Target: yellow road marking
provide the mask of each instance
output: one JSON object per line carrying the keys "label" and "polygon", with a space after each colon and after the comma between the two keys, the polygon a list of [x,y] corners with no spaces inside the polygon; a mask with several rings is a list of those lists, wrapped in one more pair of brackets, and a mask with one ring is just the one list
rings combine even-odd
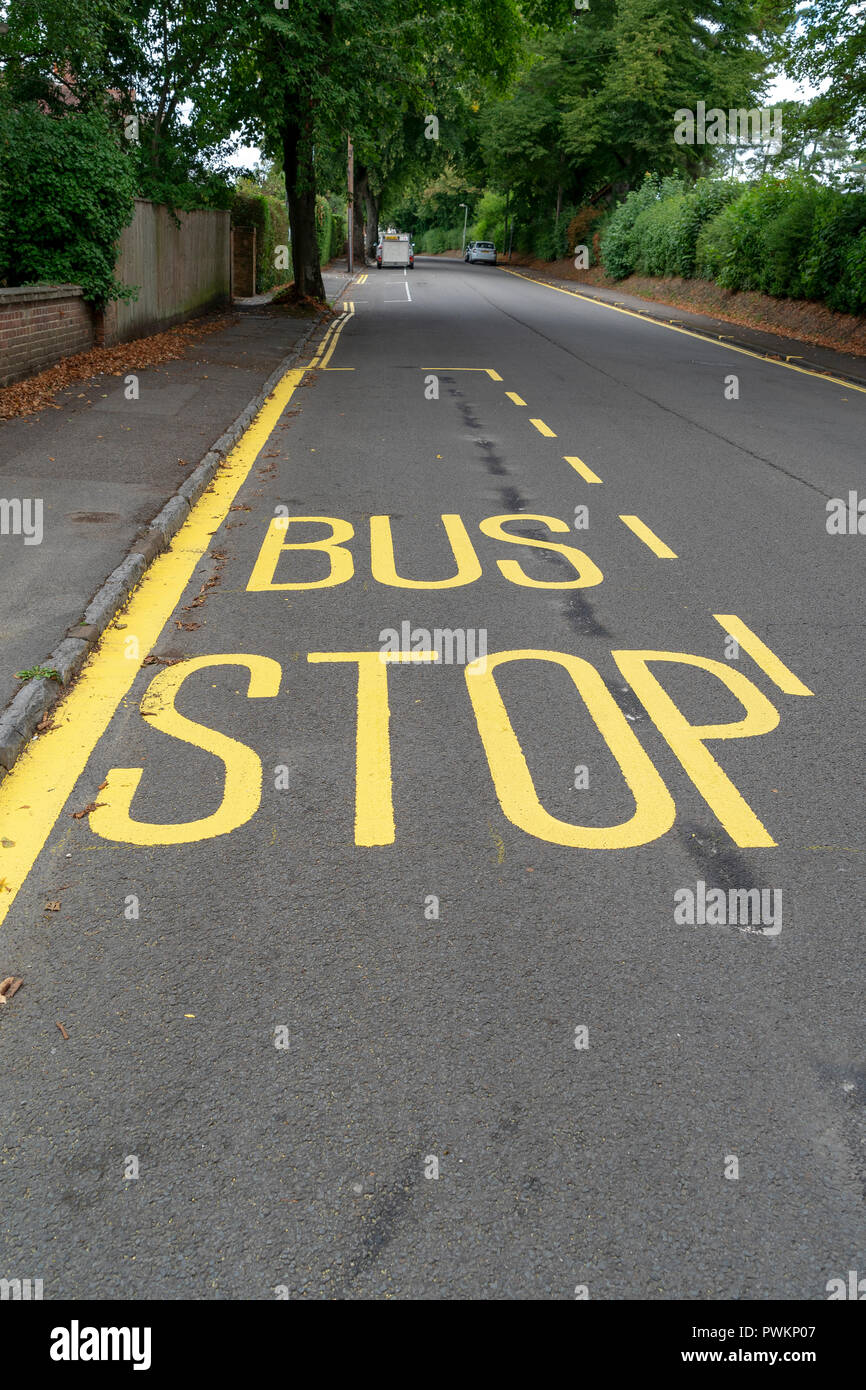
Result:
{"label": "yellow road marking", "polygon": [[355,838],[356,844],[369,847],[390,844],[395,840],[387,669],[388,663],[437,662],[440,655],[434,650],[411,652],[386,652],[385,651],[307,653],[309,663],[356,663],[358,668],[357,696]]}
{"label": "yellow road marking", "polygon": [[30,745],[0,786],[0,822],[6,844],[0,847],[0,879],[8,890],[0,893],[0,924],[9,910],[99,741],[138,673],[140,660],[127,658],[129,635],[136,636],[140,653],[150,652],[182,595],[202,555],[214,544],[213,534],[223,524],[234,498],[287,406],[306,368],[289,369],[217,473],[210,488],[201,496],[167,550],[149,567],[123,614],[122,629],[113,621],[105,631],[99,649],[90,657],[76,686],[70,691],[54,715],[54,728]]}
{"label": "yellow road marking", "polygon": [[553,438],[557,437],[555,433],[540,419],[536,418],[532,418],[530,422],[543,436]]}
{"label": "yellow road marking", "polygon": [[525,406],[526,402],[515,392],[508,391],[505,394],[516,406]]}
{"label": "yellow road marking", "polygon": [[349,312],[338,325],[334,333],[327,351],[321,361],[321,367],[326,368],[333,354],[341,333],[349,320],[354,314],[354,305],[352,305]]}
{"label": "yellow road marking", "polygon": [[677,558],[676,553],[669,547],[644,523],[635,515],[620,515],[620,520],[660,558]]}
{"label": "yellow road marking", "polygon": [[362,284],[366,282],[368,278],[368,274],[364,272],[359,278],[357,282],[358,284]]}
{"label": "yellow road marking", "polygon": [[311,369],[317,367],[328,343],[330,338],[343,321],[345,316],[343,314],[330,325],[309,365]]}
{"label": "yellow road marking", "polygon": [[576,456],[564,456],[564,460],[568,463],[589,483],[594,483],[598,484],[602,483],[601,478],[590,469],[581,459]]}
{"label": "yellow road marking", "polygon": [[421,371],[439,372],[452,371],[456,372],[461,371],[484,372],[493,380],[501,383],[502,377],[495,370],[487,368],[477,367],[452,367],[454,366],[440,367],[420,367]]}
{"label": "yellow road marking", "polygon": [[640,320],[705,342],[714,343],[728,350],[762,361],[866,394],[866,386],[857,385],[834,375],[796,366],[791,363],[761,352],[740,347],[707,334],[702,334],[665,321],[596,299],[592,296],[554,286],[504,267],[507,273],[523,278],[536,285],[575,297],[603,308],[622,313]]}
{"label": "yellow road marking", "polygon": [[764,643],[747,625],[735,615],[717,615],[713,617],[729,634],[735,638],[739,645],[774,682],[786,694],[809,696],[814,694]]}

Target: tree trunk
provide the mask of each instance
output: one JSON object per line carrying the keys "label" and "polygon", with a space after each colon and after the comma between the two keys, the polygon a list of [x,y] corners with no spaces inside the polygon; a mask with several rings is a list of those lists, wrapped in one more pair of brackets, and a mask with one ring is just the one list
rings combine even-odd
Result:
{"label": "tree trunk", "polygon": [[372,192],[369,181],[368,171],[365,167],[356,165],[355,194],[356,226],[364,225],[364,236],[361,250],[357,252],[362,258],[375,259],[375,249],[378,239],[378,198]]}
{"label": "tree trunk", "polygon": [[363,193],[367,178],[367,170],[356,161],[355,166],[354,194],[353,209],[353,247],[355,264],[364,266],[366,255],[364,227],[365,215]]}
{"label": "tree trunk", "polygon": [[315,177],[310,139],[297,121],[287,120],[282,132],[284,170],[291,235],[291,244],[295,295],[325,300],[325,294],[321,271],[317,238]]}

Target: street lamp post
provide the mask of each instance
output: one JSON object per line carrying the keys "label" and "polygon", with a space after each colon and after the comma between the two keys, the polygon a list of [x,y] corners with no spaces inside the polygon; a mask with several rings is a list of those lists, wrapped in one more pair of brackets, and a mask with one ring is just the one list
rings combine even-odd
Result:
{"label": "street lamp post", "polygon": [[463,240],[461,249],[461,253],[465,253],[466,229],[468,214],[468,205],[464,203],[458,204],[464,208],[464,217]]}

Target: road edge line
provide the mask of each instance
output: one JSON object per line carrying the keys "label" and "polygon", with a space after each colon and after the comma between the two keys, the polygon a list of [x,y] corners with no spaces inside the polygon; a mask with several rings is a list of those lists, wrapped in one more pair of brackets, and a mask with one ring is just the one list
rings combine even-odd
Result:
{"label": "road edge line", "polygon": [[[500,266],[505,272],[529,282],[635,318],[747,356],[865,394],[866,386],[862,380],[818,367],[798,367],[793,363],[755,347],[732,341],[724,341],[722,337],[711,332],[675,324],[648,312],[634,310],[620,304],[601,299],[585,291],[567,289],[506,266]],[[744,326],[731,321],[721,319],[717,321],[735,328]],[[663,305],[658,301],[649,301],[663,308],[681,308],[675,305]],[[797,338],[790,341],[813,347],[821,345],[804,343]]]}

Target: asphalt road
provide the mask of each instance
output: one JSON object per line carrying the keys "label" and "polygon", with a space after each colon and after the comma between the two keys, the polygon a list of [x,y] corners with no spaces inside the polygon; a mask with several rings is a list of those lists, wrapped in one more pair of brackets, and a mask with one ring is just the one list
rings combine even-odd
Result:
{"label": "asphalt road", "polygon": [[[289,1298],[826,1299],[827,1280],[866,1269],[866,1072],[863,1061],[863,536],[827,534],[827,500],[865,492],[863,389],[795,370],[490,268],[420,258],[413,273],[372,270],[357,279],[313,369],[293,375],[121,615],[55,722],[0,787],[1,969],[26,981],[3,1011],[1,1275],[44,1279],[45,1297]],[[418,660],[379,659],[393,629]],[[686,921],[688,903],[715,890],[709,921]],[[743,889],[762,916],[742,923]],[[487,663],[467,670],[460,639]]]}

